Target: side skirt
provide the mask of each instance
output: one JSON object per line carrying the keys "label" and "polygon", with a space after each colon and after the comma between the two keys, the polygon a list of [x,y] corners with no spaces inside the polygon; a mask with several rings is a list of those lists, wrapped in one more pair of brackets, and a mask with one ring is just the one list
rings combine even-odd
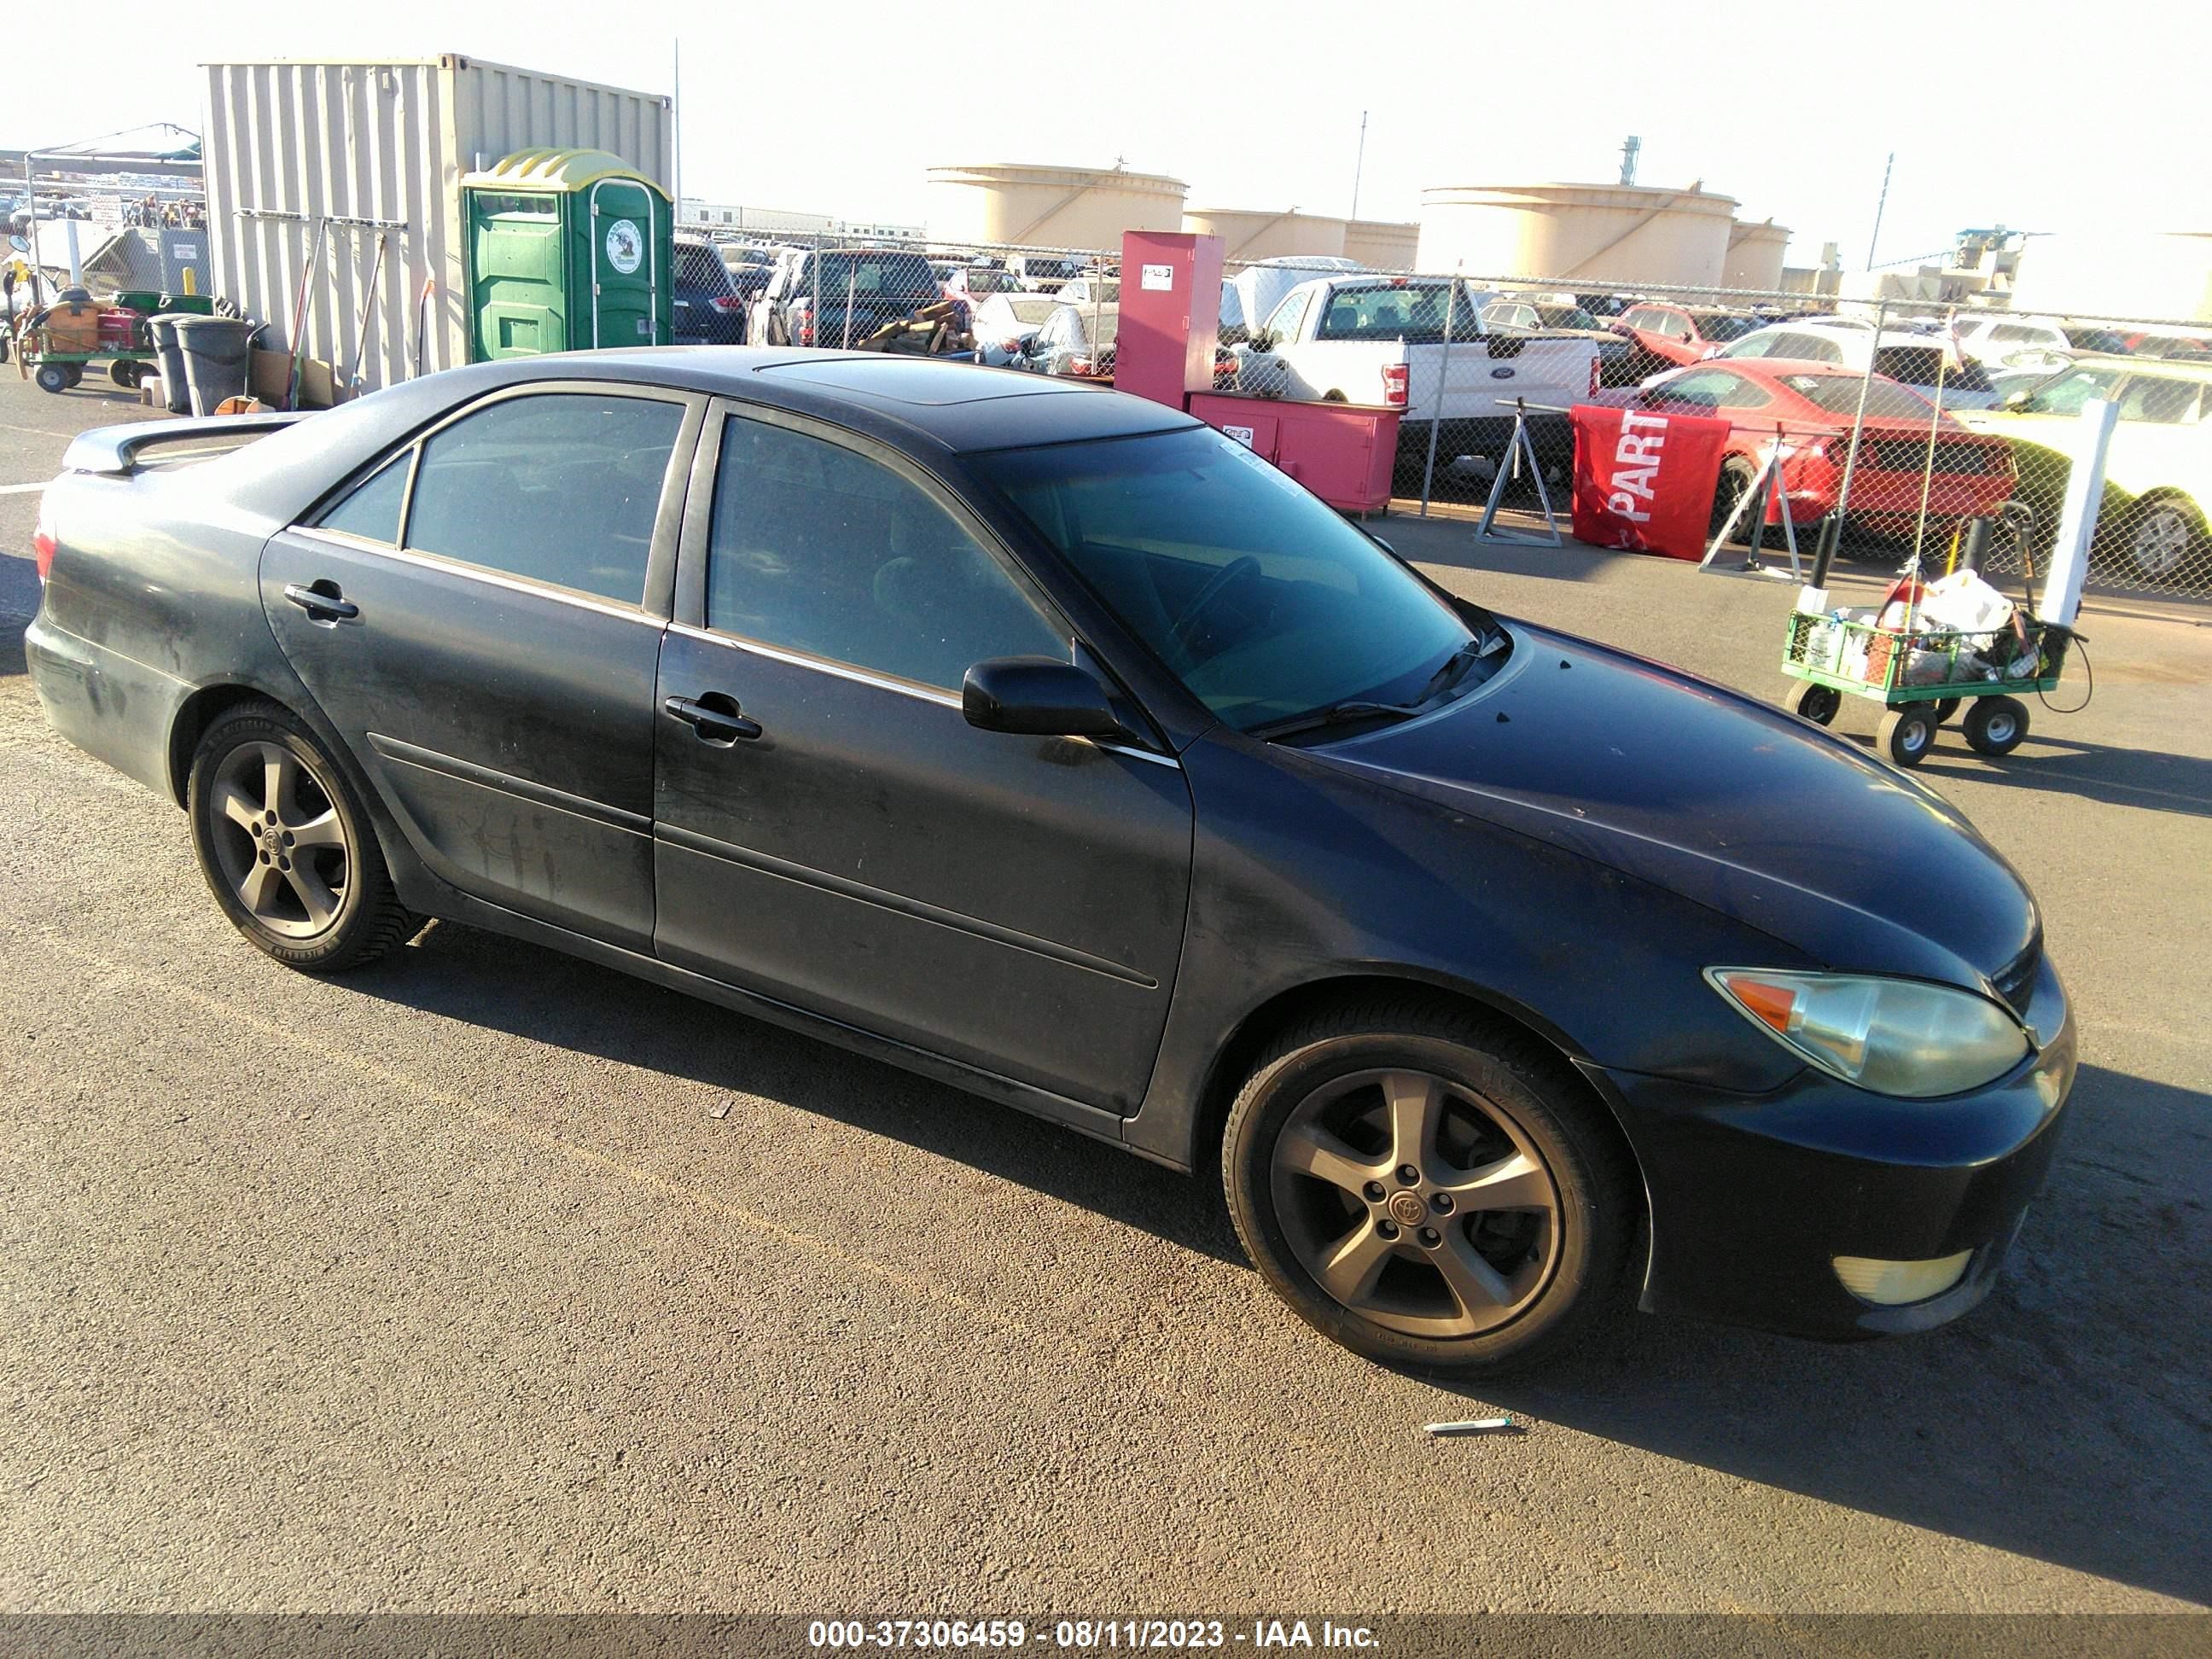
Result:
{"label": "side skirt", "polygon": [[431,913],[452,921],[544,946],[909,1071],[1120,1146],[1124,1145],[1124,1119],[1107,1111],[912,1047],[611,944],[445,889]]}

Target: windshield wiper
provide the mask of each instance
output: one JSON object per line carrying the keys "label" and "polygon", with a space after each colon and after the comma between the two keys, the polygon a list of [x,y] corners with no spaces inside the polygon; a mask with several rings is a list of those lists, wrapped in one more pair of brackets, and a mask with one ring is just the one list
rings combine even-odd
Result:
{"label": "windshield wiper", "polygon": [[1301,714],[1246,729],[1246,735],[1266,742],[1307,731],[1358,720],[1377,718],[1403,719],[1425,711],[1419,705],[1386,704],[1366,700],[1351,700]]}

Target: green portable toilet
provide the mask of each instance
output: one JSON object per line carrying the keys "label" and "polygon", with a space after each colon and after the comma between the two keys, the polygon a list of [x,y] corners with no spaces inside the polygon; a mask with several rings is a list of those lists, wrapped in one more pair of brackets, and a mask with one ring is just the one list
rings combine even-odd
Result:
{"label": "green portable toilet", "polygon": [[670,200],[655,185],[617,157],[602,151],[539,149],[520,152],[462,180],[470,322],[470,360],[483,361],[567,350],[666,343],[671,339],[672,220]]}

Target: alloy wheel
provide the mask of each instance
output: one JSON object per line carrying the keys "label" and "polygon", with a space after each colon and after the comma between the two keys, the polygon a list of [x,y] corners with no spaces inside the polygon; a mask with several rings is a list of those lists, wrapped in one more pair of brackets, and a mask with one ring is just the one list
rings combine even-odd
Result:
{"label": "alloy wheel", "polygon": [[2160,578],[2172,574],[2188,555],[2194,538],[2194,528],[2181,507],[2166,503],[2154,507],[2138,517],[2129,541],[2129,555],[2140,574]]}
{"label": "alloy wheel", "polygon": [[1276,1141],[1271,1176],[1274,1206],[1285,1238],[1304,1270],[1338,1304],[1385,1328],[1429,1339],[1464,1337],[1498,1328],[1517,1316],[1541,1294],[1555,1272],[1561,1249],[1561,1202],[1556,1185],[1532,1138],[1503,1109],[1462,1083],[1425,1071],[1393,1069],[1338,1076],[1310,1093],[1290,1113]]}
{"label": "alloy wheel", "polygon": [[240,904],[259,926],[289,940],[307,939],[323,934],[337,922],[343,908],[354,864],[351,840],[328,786],[301,757],[277,743],[251,740],[229,751],[219,766],[208,799],[208,832],[221,872]]}

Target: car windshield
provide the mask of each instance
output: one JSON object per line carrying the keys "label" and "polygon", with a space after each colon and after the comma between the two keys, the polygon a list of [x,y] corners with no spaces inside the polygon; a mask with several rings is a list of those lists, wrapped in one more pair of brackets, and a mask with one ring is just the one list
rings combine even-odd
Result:
{"label": "car windshield", "polygon": [[1009,272],[995,269],[969,268],[965,278],[965,286],[971,294],[985,295],[1019,291],[1019,283]]}
{"label": "car windshield", "polygon": [[1359,701],[1402,705],[1419,697],[1474,635],[1450,607],[1371,540],[1268,463],[1210,428],[998,453],[978,458],[977,465],[1136,635],[1220,719],[1244,731]]}
{"label": "car windshield", "polygon": [[2062,374],[2039,388],[2021,407],[2026,412],[2061,415],[2078,415],[2085,403],[2093,398],[2109,398],[2120,377],[2118,370],[2098,368],[2080,368]]}
{"label": "car windshield", "polygon": [[1040,325],[1048,320],[1060,303],[1054,297],[1048,295],[1008,296],[1003,302],[1018,322],[1024,325]]}
{"label": "car windshield", "polygon": [[[1863,382],[1861,376],[1844,374],[1820,375],[1799,374],[1781,376],[1781,384],[1826,411],[1850,416],[1858,410]],[[1932,416],[1933,404],[1905,386],[1877,376],[1866,389],[1865,413],[1875,416],[1910,416],[1925,421]]]}

